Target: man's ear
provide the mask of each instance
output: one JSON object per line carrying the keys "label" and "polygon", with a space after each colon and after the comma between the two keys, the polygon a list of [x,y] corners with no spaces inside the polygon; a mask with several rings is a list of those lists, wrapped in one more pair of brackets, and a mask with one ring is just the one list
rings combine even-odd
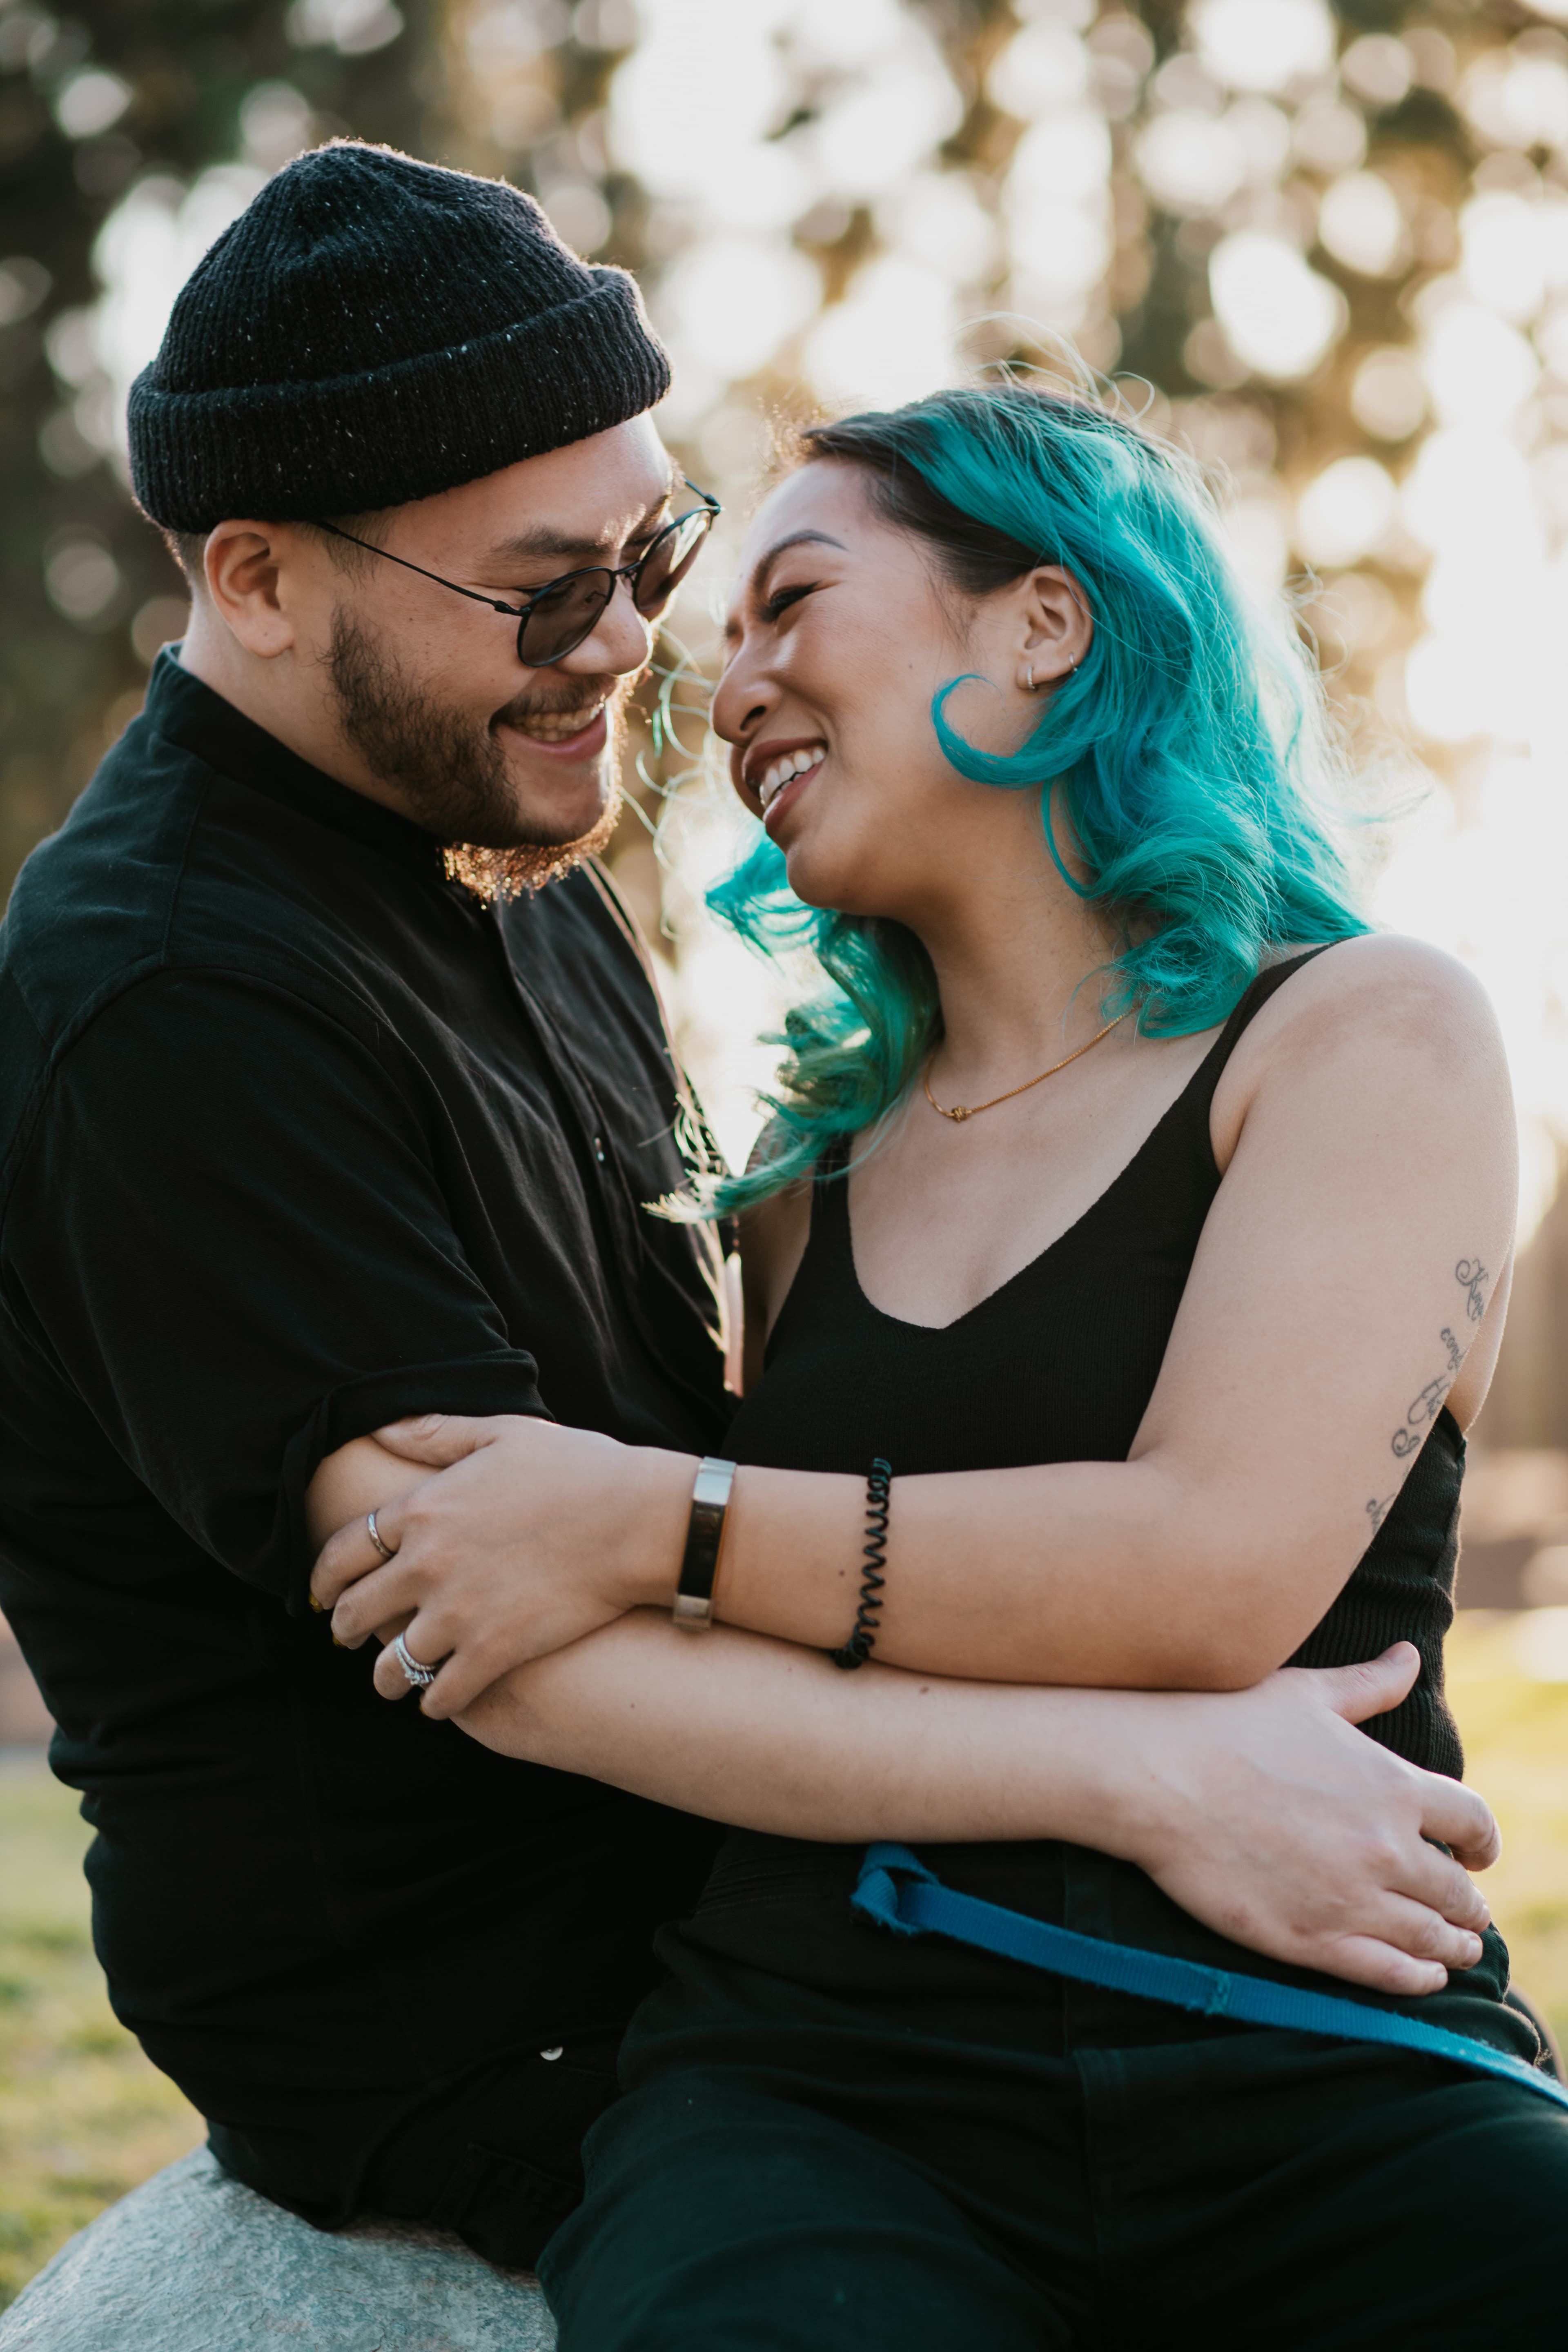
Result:
{"label": "man's ear", "polygon": [[208,536],[203,560],[206,593],[216,612],[245,651],[268,660],[292,649],[297,641],[296,624],[282,593],[284,559],[297,555],[293,535],[277,526],[247,519],[221,521]]}

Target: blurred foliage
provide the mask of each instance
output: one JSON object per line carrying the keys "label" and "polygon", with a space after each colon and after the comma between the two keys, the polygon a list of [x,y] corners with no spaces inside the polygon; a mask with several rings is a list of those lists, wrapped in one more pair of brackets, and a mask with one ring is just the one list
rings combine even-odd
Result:
{"label": "blurred foliage", "polygon": [[[281,90],[309,140],[343,130],[513,179],[541,194],[580,249],[637,269],[658,314],[661,287],[715,223],[656,195],[618,158],[611,127],[614,79],[645,26],[631,0],[89,0],[61,18],[33,0],[0,0],[0,473],[9,525],[0,562],[0,889],[31,843],[57,822],[135,705],[151,646],[177,625],[178,577],[126,498],[103,409],[112,392],[80,354],[82,314],[98,296],[94,240],[128,192],[249,156],[276,163],[246,112]],[[1162,69],[1192,41],[1191,12],[1165,0],[1131,11],[1042,0],[906,0],[906,15],[931,37],[957,94],[957,120],[928,162],[1000,217],[1029,116],[999,103],[995,76],[1022,27],[1078,26],[1090,59],[1089,100],[1109,124],[1113,243],[1099,289],[1074,327],[1089,359],[1155,387],[1151,423],[1179,433],[1229,478],[1237,499],[1279,478],[1298,485],[1346,453],[1398,463],[1410,436],[1370,435],[1351,406],[1356,371],[1367,353],[1410,341],[1412,289],[1453,261],[1455,207],[1486,152],[1448,95],[1458,62],[1539,21],[1513,0],[1341,0],[1341,47],[1368,34],[1412,33],[1417,79],[1389,102],[1337,89],[1321,99],[1318,143],[1226,204],[1162,212],[1136,157]],[[1295,383],[1261,381],[1235,361],[1209,312],[1208,255],[1236,218],[1267,226],[1272,209],[1344,299],[1349,321],[1324,361]],[[1422,554],[1393,541],[1305,614],[1344,698],[1379,694],[1395,726]],[[1397,189],[1411,227],[1404,267],[1373,274],[1336,261],[1311,236],[1324,188],[1363,139],[1367,164]],[[813,402],[797,333],[738,383],[716,386],[715,415],[676,420],[710,474],[744,476],[761,443],[744,425],[762,408],[798,409]],[[837,199],[829,187],[790,225],[788,238],[820,276],[821,306],[833,305],[889,241],[874,195]],[[785,23],[774,37],[790,67],[771,141],[787,150],[830,111],[842,76]],[[669,116],[670,141],[711,142],[728,93],[706,91],[697,11],[688,95]],[[962,289],[972,315],[1019,296],[1005,258]],[[1309,77],[1289,96],[1297,115],[1253,104],[1290,131],[1315,102]],[[971,357],[1020,350],[995,327],[967,339]],[[1255,526],[1278,532],[1267,497],[1256,502]],[[95,74],[124,84],[123,110],[108,96]],[[1548,158],[1491,158],[1502,173]]]}
{"label": "blurred foliage", "polygon": [[[1503,1856],[1480,1883],[1510,1949],[1513,1979],[1549,2019],[1562,2048],[1568,2051],[1568,1650],[1559,1632],[1560,1609],[1524,1613],[1461,1611],[1447,1646],[1447,1691],[1465,1741],[1467,1779],[1490,1803],[1503,1831]],[[1556,1654],[1547,1661],[1555,1679],[1538,1679],[1520,1668],[1531,1664],[1531,1647],[1554,1638]]]}
{"label": "blurred foliage", "polygon": [[[1397,468],[1429,418],[1417,396],[1404,429],[1370,431],[1352,408],[1352,386],[1367,355],[1411,344],[1414,296],[1458,258],[1455,213],[1479,164],[1488,186],[1549,161],[1547,149],[1494,156],[1455,106],[1452,86],[1465,64],[1523,29],[1568,56],[1563,38],[1514,0],[1341,0],[1334,12],[1343,49],[1370,35],[1412,34],[1415,79],[1397,96],[1337,86],[1332,68],[1252,107],[1251,129],[1285,139],[1270,187],[1257,173],[1223,202],[1162,211],[1136,159],[1163,68],[1192,47],[1191,11],[1171,0],[1150,0],[1134,11],[1037,0],[906,0],[907,13],[934,36],[961,101],[961,119],[930,158],[997,220],[1007,212],[1009,174],[1030,128],[1029,106],[1012,113],[987,85],[1019,31],[1058,25],[1080,30],[1091,61],[1088,99],[1110,126],[1114,242],[1098,294],[1068,326],[1092,364],[1145,383],[1128,387],[1154,426],[1185,440],[1239,499],[1270,478],[1299,488],[1333,459],[1360,453]],[[699,242],[725,223],[657,198],[616,160],[608,109],[616,70],[636,44],[638,15],[625,0],[592,0],[572,12],[547,0],[468,0],[449,19],[455,148],[473,169],[505,173],[536,191],[586,250],[637,270],[664,326],[660,291]],[[1279,229],[1342,298],[1347,315],[1327,357],[1293,382],[1268,382],[1237,361],[1212,316],[1207,265],[1215,244],[1237,226]],[[1303,610],[1342,701],[1368,696],[1380,671],[1386,718],[1403,726],[1398,665],[1418,628],[1413,605],[1426,552],[1405,541],[1355,566],[1359,583]],[[1409,231],[1394,266],[1356,269],[1323,247],[1314,230],[1326,188],[1353,166],[1396,190]],[[837,302],[889,241],[873,200],[838,200],[830,187],[793,223],[792,242],[820,273],[823,307]],[[705,419],[710,474],[733,447],[741,477],[761,443],[723,426],[757,407],[795,413],[816,404],[802,333],[784,336],[766,365],[732,382],[721,417]],[[770,137],[784,145],[810,130],[834,99],[833,71],[812,66],[808,45]],[[971,315],[1005,304],[1038,314],[1025,271],[1009,273],[1005,254],[962,289]],[[963,338],[966,357],[1037,359],[1041,347],[994,325]],[[706,138],[703,57],[693,46],[689,120],[671,137]],[[1184,105],[1217,111],[1222,93],[1197,77]]]}
{"label": "blurred foliage", "polygon": [[[774,417],[856,402],[842,356],[908,341],[914,371],[1049,354],[1059,331],[1223,486],[1237,558],[1270,587],[1286,576],[1331,688],[1372,761],[1371,798],[1415,758],[1445,779],[1460,827],[1479,822],[1501,744],[1528,743],[1568,588],[1547,578],[1568,516],[1568,110],[1566,0],[0,0],[0,477],[8,527],[0,553],[0,895],[138,706],[151,654],[182,625],[182,582],[126,494],[117,425],[129,373],[152,347],[174,282],[267,172],[314,140],[345,131],[513,181],[536,194],[578,250],[635,269],[678,362],[666,429],[687,469],[742,510]],[[1525,1189],[1530,1218],[1551,1198],[1556,1141],[1568,1140],[1568,1058],[1552,1047],[1562,922],[1471,893],[1488,936],[1454,915],[1472,832],[1394,896],[1390,919],[1460,950],[1514,1015],[1509,1043],[1535,1154]],[[1217,310],[1215,258],[1251,238],[1329,322],[1307,362],[1272,372],[1237,350]],[[1434,373],[1446,303],[1476,325],[1479,365],[1520,377],[1470,436],[1471,482],[1428,489],[1420,533],[1410,525],[1424,458],[1458,412]],[[1481,285],[1461,247],[1481,199],[1553,251],[1524,307]],[[1321,51],[1282,78],[1216,65],[1210,21],[1226,9],[1288,31],[1318,16]],[[661,919],[660,874],[646,835],[629,824],[616,849],[616,870],[651,930]],[[1533,1371],[1530,1397],[1497,1409],[1498,1443],[1540,1426],[1568,1439],[1568,1403],[1545,1415]],[[1514,469],[1489,549],[1475,540],[1490,467]],[[1554,777],[1538,768],[1533,874],[1548,870]],[[662,785],[689,763],[658,755],[645,730],[637,746]],[[682,1034],[703,1067],[695,963]],[[1528,975],[1509,968],[1510,933],[1542,940]],[[174,257],[149,268],[161,222]]]}
{"label": "blurred foliage", "polygon": [[[304,97],[321,136],[345,131],[420,150],[437,89],[433,5],[405,1],[403,32],[368,55],[344,54],[329,42],[302,47],[288,37],[286,0],[88,0],[61,17],[19,0],[0,9],[0,261],[11,265],[0,285],[0,492],[7,524],[0,551],[0,893],[32,843],[58,823],[106,747],[139,705],[147,666],[132,644],[134,618],[153,599],[179,600],[183,585],[160,541],[134,510],[120,474],[76,424],[70,328],[100,291],[91,257],[101,225],[129,187],[152,174],[185,179],[241,152],[240,108],[257,88],[283,79]],[[79,620],[61,611],[47,589],[50,562],[66,552],[65,593],[80,609],[81,554],[72,583],[71,551],[104,551],[115,569],[106,601]],[[129,86],[129,101],[101,132],[68,136],[69,92],[97,68]],[[90,89],[73,119],[92,118]]]}

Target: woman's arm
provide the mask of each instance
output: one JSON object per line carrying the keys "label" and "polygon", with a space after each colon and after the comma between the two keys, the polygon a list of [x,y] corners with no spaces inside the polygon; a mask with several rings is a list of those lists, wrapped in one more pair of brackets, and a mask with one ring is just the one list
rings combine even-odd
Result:
{"label": "woman's arm", "polygon": [[1369,1665],[1321,1674],[1285,1670],[1255,1691],[1215,1696],[1027,1690],[923,1678],[873,1666],[846,1677],[817,1654],[726,1629],[698,1642],[643,1611],[503,1678],[460,1719],[465,1729],[499,1751],[584,1774],[727,1823],[848,1843],[883,1836],[921,1843],[1058,1836],[1137,1862],[1187,1911],[1258,1951],[1390,1990],[1431,1991],[1478,1957],[1486,1906],[1460,1867],[1425,1841],[1436,1836],[1475,1868],[1495,1858],[1497,1832],[1483,1801],[1459,1783],[1417,1770],[1354,1730],[1352,1721],[1398,1701],[1418,1664],[1408,1643]]}
{"label": "woman's arm", "polygon": [[[722,1627],[696,1639],[642,1610],[500,1678],[459,1719],[464,1729],[500,1752],[585,1775],[731,1824],[839,1843],[881,1836],[939,1842],[1056,1836],[1117,1853],[1143,1866],[1184,1908],[1258,1951],[1391,1991],[1425,1993],[1474,1959],[1488,1908],[1461,1867],[1485,1868],[1499,1850],[1495,1824],[1481,1800],[1455,1781],[1415,1769],[1351,1727],[1404,1697],[1419,1663],[1408,1643],[1371,1664],[1329,1672],[1283,1671],[1256,1690],[1212,1696],[1026,1689],[925,1678],[873,1665],[847,1677],[816,1654]],[[319,1469],[307,1500],[317,1539],[336,1518],[383,1508],[420,1473],[367,1438],[343,1447]]]}
{"label": "woman's arm", "polygon": [[[1213,1134],[1225,1176],[1204,1233],[1159,1380],[1128,1461],[897,1478],[878,1657],[915,1670],[1005,1680],[1193,1690],[1248,1686],[1294,1652],[1343,1584],[1452,1389],[1458,1403],[1494,1351],[1500,1317],[1489,1309],[1509,1261],[1515,1196],[1513,1118],[1502,1052],[1486,999],[1458,965],[1410,941],[1351,941],[1294,976],[1257,1017],[1232,1058],[1215,1097]],[[684,1538],[694,1463],[550,1425],[496,1420],[398,1436],[426,1461],[457,1463],[387,1514],[398,1559],[384,1567],[353,1529],[327,1547],[315,1582],[346,1640],[416,1608],[411,1647],[447,1663],[426,1706],[458,1713],[498,1675],[635,1607],[668,1601]],[[865,1497],[861,1480],[748,1466],[736,1480],[718,1603],[726,1622],[821,1649],[844,1641],[854,1617]]]}

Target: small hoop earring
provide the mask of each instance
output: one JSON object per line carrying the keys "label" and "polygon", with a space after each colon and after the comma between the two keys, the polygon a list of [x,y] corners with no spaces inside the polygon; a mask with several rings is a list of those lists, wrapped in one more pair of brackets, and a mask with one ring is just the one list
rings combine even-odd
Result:
{"label": "small hoop earring", "polygon": [[1076,656],[1072,656],[1069,650],[1069,667],[1075,672],[1078,666]]}
{"label": "small hoop earring", "polygon": [[1027,689],[1032,692],[1036,690],[1033,666],[1029,665],[1026,671]]}

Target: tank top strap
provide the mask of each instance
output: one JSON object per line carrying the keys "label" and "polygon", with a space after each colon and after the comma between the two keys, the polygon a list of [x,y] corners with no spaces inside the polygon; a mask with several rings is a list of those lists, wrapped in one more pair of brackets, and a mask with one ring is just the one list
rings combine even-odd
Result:
{"label": "tank top strap", "polygon": [[808,1234],[805,1252],[764,1347],[764,1363],[770,1362],[776,1349],[787,1342],[792,1333],[815,1322],[836,1327],[853,1313],[861,1297],[854,1269],[852,1236],[848,1214],[847,1169],[853,1139],[839,1136],[818,1157],[811,1185]]}
{"label": "tank top strap", "polygon": [[1247,1028],[1284,982],[1335,943],[1324,941],[1261,971],[1244,992],[1173,1110],[1202,1125],[1206,1156],[1208,1124],[1215,1093],[1224,1071]]}
{"label": "tank top strap", "polygon": [[[1203,1131],[1205,1160],[1209,1157],[1206,1139],[1213,1098],[1220,1078],[1246,1029],[1279,987],[1291,976],[1335,943],[1324,941],[1265,969],[1254,979],[1237,1003],[1209,1051],[1144,1149],[1151,1147],[1169,1121],[1186,1121]],[[845,1253],[849,1250],[848,1188],[846,1174],[854,1139],[841,1135],[828,1145],[817,1161],[812,1187],[810,1244],[829,1249],[835,1241]]]}
{"label": "tank top strap", "polygon": [[847,1172],[854,1138],[839,1135],[824,1150],[816,1165],[811,1190],[810,1234],[811,1244],[826,1243],[830,1234],[842,1234],[847,1246],[849,1230],[847,1205]]}

